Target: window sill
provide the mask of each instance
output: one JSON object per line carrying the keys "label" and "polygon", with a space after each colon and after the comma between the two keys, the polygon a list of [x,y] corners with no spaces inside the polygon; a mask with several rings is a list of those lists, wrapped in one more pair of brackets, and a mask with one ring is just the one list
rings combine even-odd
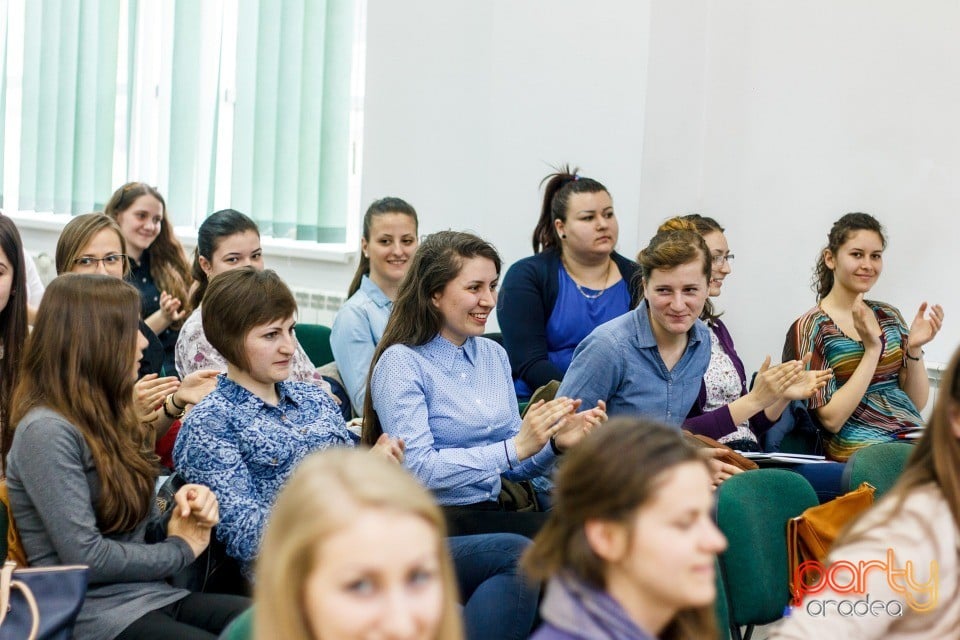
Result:
{"label": "window sill", "polygon": [[[264,236],[261,241],[261,245],[267,258],[280,257],[328,263],[347,264],[358,253],[355,245],[340,243],[325,244]],[[16,223],[18,228],[59,234],[72,217],[65,214],[39,213],[26,211],[6,214]],[[196,230],[189,227],[175,227],[174,231],[177,237],[190,252],[196,245]]]}

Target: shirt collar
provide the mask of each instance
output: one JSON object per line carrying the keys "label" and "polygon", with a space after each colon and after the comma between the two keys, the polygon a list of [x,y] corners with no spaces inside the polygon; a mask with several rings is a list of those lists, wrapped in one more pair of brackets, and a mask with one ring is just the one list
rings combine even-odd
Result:
{"label": "shirt collar", "polygon": [[374,304],[381,308],[391,306],[392,302],[383,292],[367,275],[363,275],[361,280],[360,289]]}
{"label": "shirt collar", "polygon": [[[251,414],[255,414],[270,406],[260,398],[241,385],[230,379],[222,373],[217,376],[217,391],[226,399],[241,409]],[[285,381],[276,384],[278,395],[278,401],[277,408],[282,408],[288,404],[299,406],[300,400],[298,392]]]}
{"label": "shirt collar", "polygon": [[144,250],[141,254],[140,260],[139,261],[129,258],[130,262],[131,271],[138,271],[144,269],[149,270],[150,264],[150,259],[148,250]]}
{"label": "shirt collar", "polygon": [[424,345],[423,352],[428,358],[436,362],[447,371],[451,371],[461,354],[471,364],[475,364],[477,349],[475,337],[469,337],[461,347],[455,345],[438,333],[432,340]]}
{"label": "shirt collar", "polygon": [[[643,299],[634,311],[637,330],[638,341],[640,348],[657,348],[656,338],[653,333],[649,317],[647,301]],[[709,330],[703,322],[698,319],[688,331],[688,343],[700,343],[705,337],[709,340]]]}

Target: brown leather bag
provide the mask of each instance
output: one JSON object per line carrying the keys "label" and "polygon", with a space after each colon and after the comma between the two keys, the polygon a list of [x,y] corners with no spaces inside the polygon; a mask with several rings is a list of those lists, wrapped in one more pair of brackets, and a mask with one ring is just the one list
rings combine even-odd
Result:
{"label": "brown leather bag", "polygon": [[719,461],[730,464],[744,471],[753,470],[759,468],[757,463],[741,455],[731,448],[707,436],[699,434],[695,434],[687,430],[682,431],[685,441],[696,448],[711,449],[718,449],[723,450],[723,453],[715,457]]}
{"label": "brown leather bag", "polygon": [[801,515],[789,520],[787,524],[787,536],[790,590],[791,594],[798,595],[798,586],[795,582],[797,568],[805,561],[824,561],[832,545],[842,530],[860,514],[874,504],[875,487],[864,481],[858,488],[823,504],[808,508]]}

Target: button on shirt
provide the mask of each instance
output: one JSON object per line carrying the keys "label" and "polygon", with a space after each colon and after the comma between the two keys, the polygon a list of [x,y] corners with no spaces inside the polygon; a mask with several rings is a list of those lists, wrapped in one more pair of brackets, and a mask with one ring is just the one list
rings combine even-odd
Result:
{"label": "button on shirt", "polygon": [[277,406],[269,405],[243,387],[220,374],[215,390],[194,407],[184,420],[173,450],[175,467],[188,482],[206,485],[214,492],[219,502],[221,521],[217,528],[217,536],[226,545],[228,554],[240,561],[246,574],[259,549],[261,536],[272,504],[299,462],[312,452],[336,446],[353,446],[337,405],[321,389],[311,383],[283,382],[277,384],[279,399]]}
{"label": "button on shirt", "polygon": [[331,348],[340,374],[349,395],[354,412],[358,415],[362,415],[366,392],[367,377],[376,347],[384,331],[394,304],[366,274],[361,281],[360,287],[338,311],[333,324],[330,339]]}
{"label": "button on shirt", "polygon": [[668,370],[660,355],[650,323],[645,300],[635,310],[599,326],[577,348],[556,396],[582,399],[584,408],[594,406],[598,400],[605,400],[609,416],[641,416],[679,427],[696,402],[711,355],[710,329],[699,319],[688,332],[688,344],[682,356],[672,370]]}
{"label": "button on shirt", "polygon": [[488,339],[471,337],[460,348],[438,335],[428,343],[418,346],[394,345],[385,350],[375,366],[371,382],[372,400],[384,432],[405,440],[405,465],[433,492],[441,505],[462,505],[497,500],[501,489],[500,473],[514,480],[530,479],[550,472],[556,459],[549,444],[522,463],[518,460],[513,438],[519,433],[521,422],[506,353],[500,345]]}

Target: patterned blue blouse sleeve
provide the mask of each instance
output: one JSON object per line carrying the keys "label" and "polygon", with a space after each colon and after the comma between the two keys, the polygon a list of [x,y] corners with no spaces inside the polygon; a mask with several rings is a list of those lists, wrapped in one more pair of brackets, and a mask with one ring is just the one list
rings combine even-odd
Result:
{"label": "patterned blue blouse sleeve", "polygon": [[225,545],[229,555],[245,564],[251,562],[257,555],[261,536],[269,513],[270,497],[258,495],[248,467],[241,454],[238,443],[232,437],[224,416],[217,411],[205,411],[200,404],[186,418],[177,438],[173,454],[176,468],[188,482],[206,485],[212,490],[218,499],[221,520],[217,527],[217,536]]}
{"label": "patterned blue blouse sleeve", "polygon": [[406,347],[395,345],[384,352],[375,366],[371,383],[372,401],[384,432],[403,439],[406,445],[405,464],[427,488],[434,490],[470,487],[492,492],[499,479],[499,474],[519,465],[513,439],[467,448],[437,448],[430,427],[428,405],[431,401],[415,359],[411,357]]}

